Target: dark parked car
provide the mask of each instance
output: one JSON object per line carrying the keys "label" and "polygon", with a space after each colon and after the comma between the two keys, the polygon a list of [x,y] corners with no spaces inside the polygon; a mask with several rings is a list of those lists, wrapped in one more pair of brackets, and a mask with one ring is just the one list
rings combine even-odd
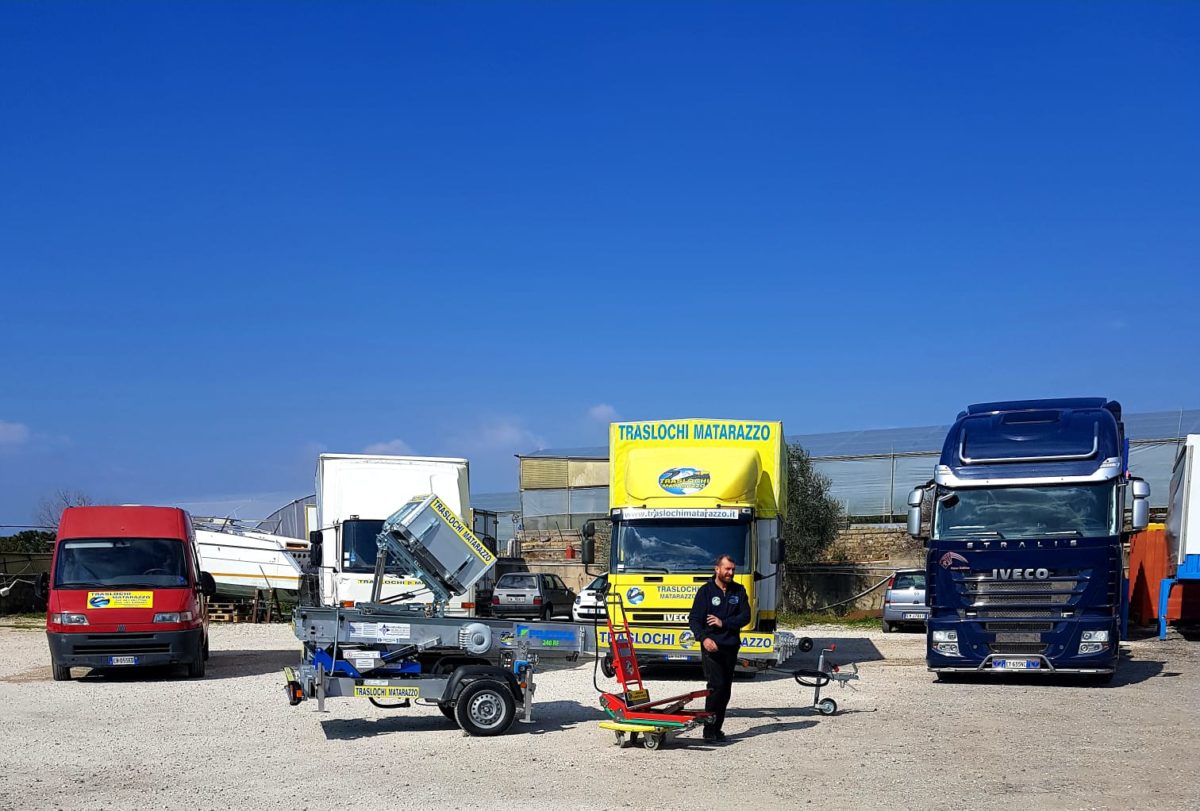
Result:
{"label": "dark parked car", "polygon": [[891,632],[896,626],[908,624],[924,625],[928,618],[929,609],[926,603],[926,574],[924,570],[916,569],[897,570],[890,580],[884,598],[882,628],[883,632]]}
{"label": "dark parked car", "polygon": [[492,613],[498,617],[522,617],[548,619],[554,616],[570,616],[576,594],[566,586],[558,575],[526,572],[505,574],[497,580],[492,600]]}

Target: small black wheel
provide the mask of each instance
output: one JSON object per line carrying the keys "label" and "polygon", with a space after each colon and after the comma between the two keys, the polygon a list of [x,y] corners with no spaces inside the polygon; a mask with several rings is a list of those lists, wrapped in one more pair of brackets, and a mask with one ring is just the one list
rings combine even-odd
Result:
{"label": "small black wheel", "polygon": [[52,676],[54,681],[67,681],[71,680],[71,668],[68,666],[59,665],[56,663],[52,663]]}
{"label": "small black wheel", "polygon": [[494,736],[504,733],[513,723],[516,715],[515,700],[507,685],[492,679],[480,679],[469,684],[460,693],[455,705],[455,717],[460,727],[471,736]]}
{"label": "small black wheel", "polygon": [[658,750],[661,746],[665,736],[660,733],[649,733],[644,736],[644,748],[651,751]]}
{"label": "small black wheel", "polygon": [[798,649],[802,652],[806,653],[811,651],[814,646],[813,640],[808,637],[803,637],[799,643]]}
{"label": "small black wheel", "polygon": [[614,730],[614,738],[615,736],[614,744],[619,747],[623,747],[625,743],[625,733],[622,731]]}
{"label": "small black wheel", "polygon": [[448,719],[457,725],[457,720],[455,716],[455,705],[451,702],[439,702],[437,705],[440,712]]}
{"label": "small black wheel", "polygon": [[831,698],[824,698],[816,706],[817,711],[822,715],[830,716],[836,713],[837,709],[837,704],[835,700]]}
{"label": "small black wheel", "polygon": [[601,670],[605,677],[610,679],[615,677],[616,673],[613,660],[611,654],[605,655],[600,664]]}

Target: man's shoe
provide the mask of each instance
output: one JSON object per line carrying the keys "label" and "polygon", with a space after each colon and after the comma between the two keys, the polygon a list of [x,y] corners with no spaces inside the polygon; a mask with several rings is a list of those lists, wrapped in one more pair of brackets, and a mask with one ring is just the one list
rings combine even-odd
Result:
{"label": "man's shoe", "polygon": [[707,741],[722,742],[726,739],[726,735],[721,730],[715,730],[710,727],[706,727],[703,733],[703,739]]}
{"label": "man's shoe", "polygon": [[724,742],[726,739],[726,735],[720,730],[716,730],[714,734],[714,739],[718,742]]}

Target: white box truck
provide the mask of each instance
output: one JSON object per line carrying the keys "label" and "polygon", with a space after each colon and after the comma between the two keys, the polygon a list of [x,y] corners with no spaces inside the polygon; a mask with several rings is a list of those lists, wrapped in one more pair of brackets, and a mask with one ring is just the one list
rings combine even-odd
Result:
{"label": "white box truck", "polygon": [[[385,520],[414,496],[435,494],[470,526],[469,468],[466,459],[379,455],[321,454],[317,461],[316,484],[318,530],[312,533],[314,566],[320,560],[320,604],[330,606],[370,601],[378,546],[376,540]],[[386,577],[380,599],[386,600],[411,593],[413,601],[431,600],[419,580],[393,574]],[[449,615],[475,615],[475,588],[455,598],[446,609]],[[320,555],[316,554],[315,544],[320,543]]]}

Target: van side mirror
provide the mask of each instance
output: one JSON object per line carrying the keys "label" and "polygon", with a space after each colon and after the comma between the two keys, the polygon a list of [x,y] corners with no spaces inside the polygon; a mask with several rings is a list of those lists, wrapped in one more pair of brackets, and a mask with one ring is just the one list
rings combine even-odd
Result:
{"label": "van side mirror", "polygon": [[910,493],[908,499],[909,511],[908,509],[907,528],[908,534],[915,539],[921,539],[922,536],[921,517],[922,508],[925,492],[924,488],[914,488]]}
{"label": "van side mirror", "polygon": [[215,596],[217,589],[215,581],[213,577],[210,573],[201,571],[199,580],[200,590],[203,596],[210,598]]}
{"label": "van side mirror", "polygon": [[1131,489],[1133,497],[1131,525],[1133,531],[1140,531],[1145,529],[1149,522],[1149,506],[1150,486],[1144,479],[1134,478],[1131,482]]}

